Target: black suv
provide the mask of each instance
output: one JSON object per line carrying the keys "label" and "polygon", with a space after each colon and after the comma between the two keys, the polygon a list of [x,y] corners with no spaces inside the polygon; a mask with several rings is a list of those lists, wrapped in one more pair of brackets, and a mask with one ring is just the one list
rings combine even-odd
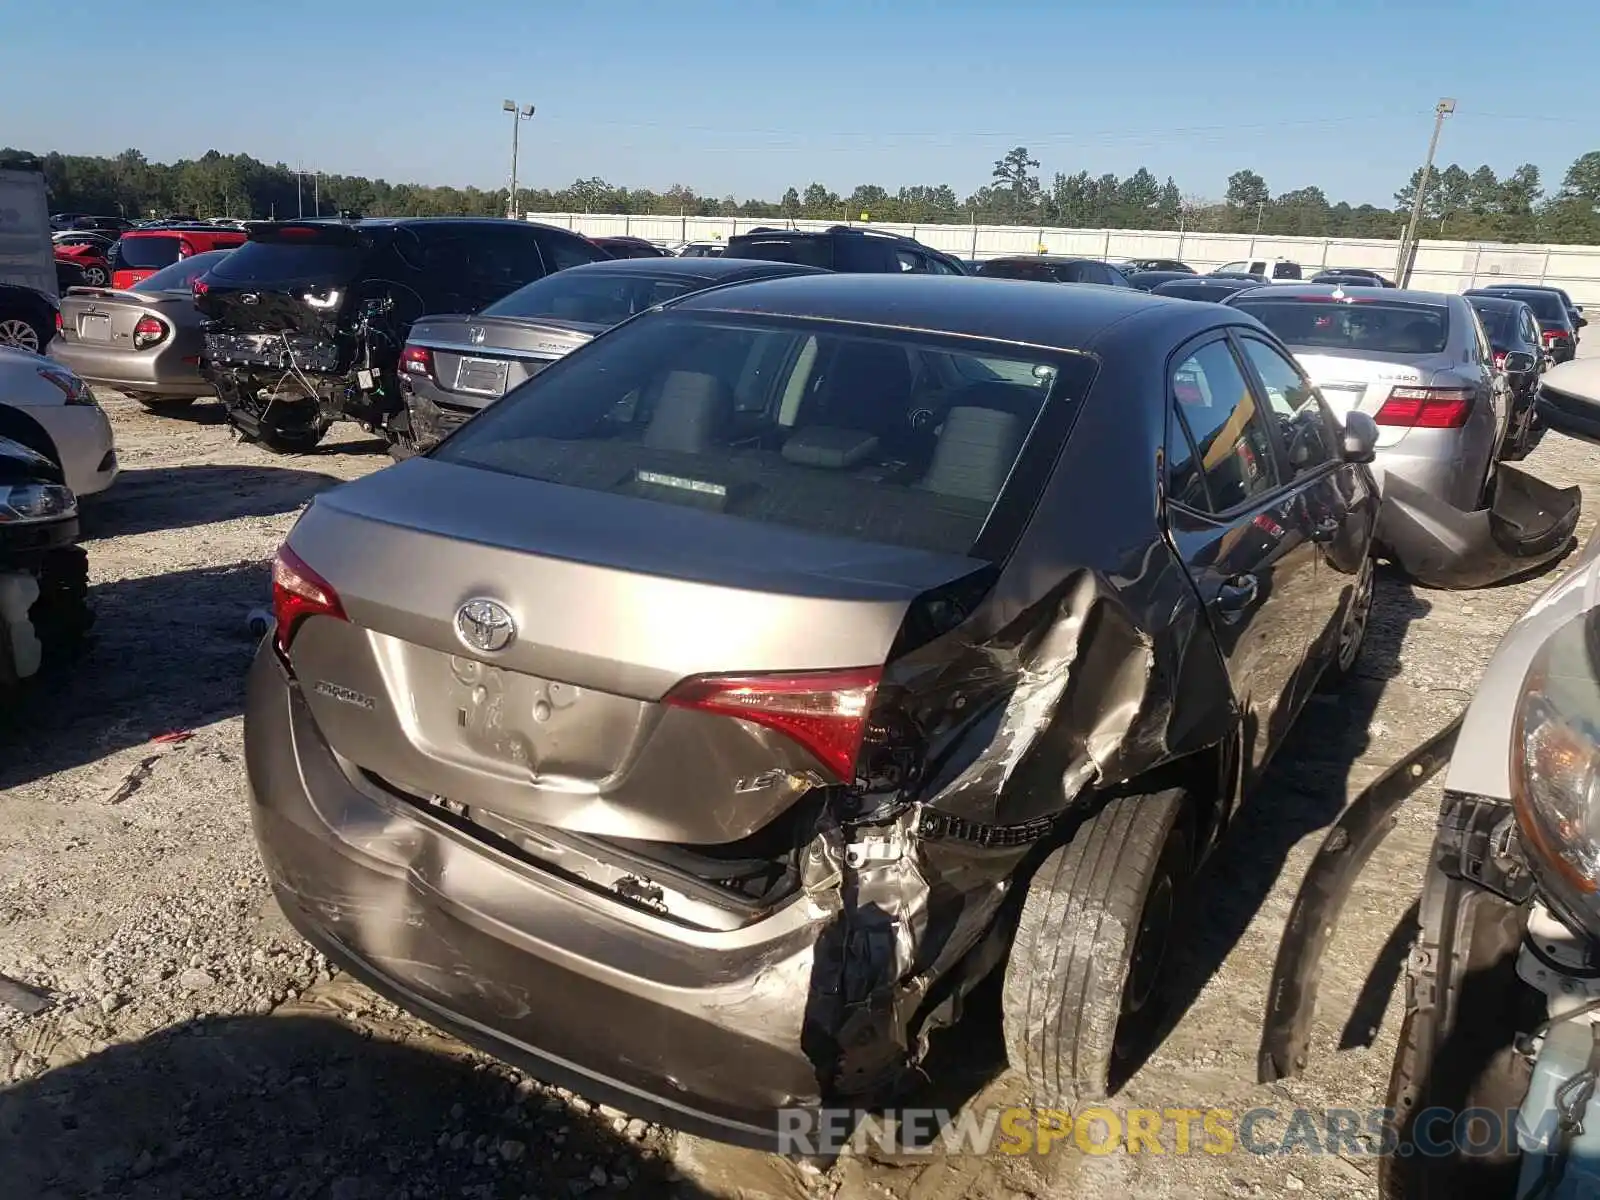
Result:
{"label": "black suv", "polygon": [[236,427],[275,451],[302,451],[319,442],[335,419],[349,418],[394,442],[403,437],[407,418],[395,373],[410,324],[426,313],[470,313],[555,270],[610,258],[603,249],[569,231],[535,223],[502,219],[407,218],[257,222],[248,226],[248,240],[194,284],[196,303],[207,320],[203,366]]}
{"label": "black suv", "polygon": [[821,232],[762,227],[729,239],[723,257],[785,262],[850,273],[914,273],[948,275],[968,275],[960,261],[908,237],[874,229],[836,226]]}

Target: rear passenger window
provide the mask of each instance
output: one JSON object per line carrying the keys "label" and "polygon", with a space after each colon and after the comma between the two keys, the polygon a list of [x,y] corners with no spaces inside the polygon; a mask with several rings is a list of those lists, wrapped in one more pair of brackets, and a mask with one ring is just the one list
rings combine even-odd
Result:
{"label": "rear passenger window", "polygon": [[1289,465],[1293,477],[1297,478],[1335,460],[1336,441],[1331,422],[1316,392],[1291,361],[1273,347],[1253,337],[1241,337],[1240,344],[1263,383],[1271,410],[1278,422],[1281,442],[1287,448]]}
{"label": "rear passenger window", "polygon": [[[1190,506],[1203,490],[1209,498],[1209,511],[1220,513],[1229,511],[1278,486],[1278,476],[1270,436],[1254,394],[1226,341],[1208,342],[1182,361],[1174,372],[1171,384],[1175,417],[1187,430],[1195,452],[1184,461],[1169,462],[1169,495]],[[1203,486],[1195,476],[1203,476]]]}
{"label": "rear passenger window", "polygon": [[512,291],[543,276],[544,270],[535,233],[512,227],[484,226],[469,231],[463,240],[467,250],[467,264],[472,285],[502,294]]}

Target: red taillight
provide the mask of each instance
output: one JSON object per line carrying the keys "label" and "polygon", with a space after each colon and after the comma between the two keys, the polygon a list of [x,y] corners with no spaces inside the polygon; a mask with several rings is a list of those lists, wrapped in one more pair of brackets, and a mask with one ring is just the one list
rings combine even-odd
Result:
{"label": "red taillight", "polygon": [[1541,337],[1543,342],[1547,344],[1558,341],[1565,340],[1566,336],[1565,332],[1558,329],[1546,329],[1541,331]]}
{"label": "red taillight", "polygon": [[400,358],[400,369],[407,373],[424,375],[432,378],[434,374],[433,353],[429,347],[406,344],[403,349]]}
{"label": "red taillight", "polygon": [[54,315],[54,323],[55,329],[58,334],[64,333],[64,321],[61,313],[58,309]]}
{"label": "red taillight", "polygon": [[298,625],[304,618],[314,615],[324,615],[340,620],[348,620],[335,590],[290,549],[284,545],[278,551],[272,565],[272,602],[276,627],[274,637],[279,652],[287,652]]}
{"label": "red taillight", "polygon": [[1464,389],[1447,388],[1395,387],[1374,418],[1376,424],[1407,428],[1459,428],[1465,425],[1472,406],[1472,393]]}
{"label": "red taillight", "polygon": [[316,240],[323,232],[315,227],[305,226],[281,226],[275,232],[277,238],[285,240]]}
{"label": "red taillight", "polygon": [[872,667],[838,671],[700,677],[684,681],[665,698],[665,703],[677,707],[736,717],[780,732],[805,748],[832,771],[838,780],[848,783],[854,780],[856,761],[882,668]]}
{"label": "red taillight", "polygon": [[209,285],[203,277],[197,276],[191,282],[191,286],[192,294],[196,297],[204,295],[209,291]]}
{"label": "red taillight", "polygon": [[137,350],[144,349],[157,344],[164,340],[169,331],[167,324],[152,316],[144,316],[134,326],[132,341],[133,347]]}

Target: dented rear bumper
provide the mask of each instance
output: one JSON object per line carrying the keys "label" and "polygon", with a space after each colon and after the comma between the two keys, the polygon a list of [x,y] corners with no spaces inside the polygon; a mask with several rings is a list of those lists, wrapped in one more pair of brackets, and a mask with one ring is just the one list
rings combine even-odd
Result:
{"label": "dented rear bumper", "polygon": [[817,952],[831,915],[804,893],[753,923],[731,930],[694,929],[604,895],[471,837],[454,826],[350,776],[319,735],[296,685],[265,645],[250,674],[245,737],[255,831],[279,902],[291,924],[329,956],[382,994],[463,1039],[542,1078],[635,1113],[727,1141],[763,1147],[776,1146],[777,1109],[820,1104],[818,1075],[802,1043],[818,999],[813,994]]}
{"label": "dented rear bumper", "polygon": [[1577,487],[1557,488],[1527,473],[1502,463],[1498,468],[1492,505],[1472,512],[1458,510],[1432,492],[1392,473],[1386,477],[1378,535],[1402,570],[1424,586],[1451,589],[1468,589],[1491,585],[1538,568],[1561,556],[1570,547],[1581,510],[1581,492]]}

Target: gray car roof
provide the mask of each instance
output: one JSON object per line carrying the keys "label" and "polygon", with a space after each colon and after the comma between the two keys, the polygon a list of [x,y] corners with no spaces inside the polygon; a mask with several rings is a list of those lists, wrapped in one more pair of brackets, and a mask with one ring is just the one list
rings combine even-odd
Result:
{"label": "gray car roof", "polygon": [[1065,349],[1085,349],[1106,336],[1161,335],[1175,341],[1206,329],[1232,323],[1255,327],[1255,321],[1240,313],[1159,297],[1130,288],[917,274],[847,274],[827,273],[753,282],[691,295],[673,304],[680,310],[791,316],[909,329],[920,329]]}

